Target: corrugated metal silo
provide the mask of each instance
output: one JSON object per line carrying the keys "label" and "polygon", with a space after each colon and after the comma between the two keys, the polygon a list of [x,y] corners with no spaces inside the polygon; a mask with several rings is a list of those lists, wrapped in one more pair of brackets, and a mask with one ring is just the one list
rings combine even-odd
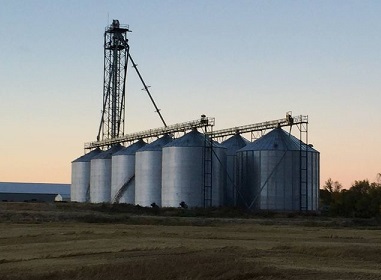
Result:
{"label": "corrugated metal silo", "polygon": [[71,183],[71,190],[70,188],[71,196],[71,201],[78,202],[85,202],[89,200],[90,182],[90,163],[91,159],[101,153],[101,149],[96,149],[78,158],[72,162]]}
{"label": "corrugated metal silo", "polygon": [[[171,142],[163,148],[162,161],[162,207],[179,207],[180,202],[185,202],[188,207],[204,207],[204,180],[205,176],[204,167],[204,159],[205,135],[195,130]],[[213,147],[214,153],[211,160],[212,166],[212,206],[220,206],[222,202],[222,195],[225,182],[225,174],[223,169],[226,165],[226,149],[219,144],[214,142]]]}
{"label": "corrugated metal silo", "polygon": [[221,145],[227,149],[226,151],[227,155],[226,170],[227,171],[226,186],[224,193],[224,200],[223,205],[228,206],[234,206],[236,203],[236,190],[234,186],[236,183],[236,154],[238,150],[246,146],[250,142],[238,134],[237,134],[222,142]]}
{"label": "corrugated metal silo", "polygon": [[161,206],[161,199],[162,167],[162,148],[173,140],[171,136],[165,134],[164,136],[140,149],[136,154],[136,163],[135,170],[136,174],[135,189],[135,203],[145,207],[150,206],[154,202],[157,206]]}
{"label": "corrugated metal silo", "polygon": [[92,158],[91,160],[90,183],[90,202],[95,203],[110,202],[111,198],[111,175],[112,165],[111,158],[113,154],[124,148],[120,145],[116,145]]}
{"label": "corrugated metal silo", "polygon": [[237,152],[238,168],[238,186],[240,194],[238,198],[240,205],[252,209],[260,210],[283,211],[316,211],[318,207],[319,175],[319,152],[307,145],[303,143],[298,139],[280,128],[273,130],[259,139],[249,144]]}
{"label": "corrugated metal silo", "polygon": [[122,203],[135,204],[135,155],[136,151],[140,149],[146,145],[146,144],[143,140],[139,140],[133,144],[121,150],[113,155],[112,160],[111,193],[111,201],[114,203]]}

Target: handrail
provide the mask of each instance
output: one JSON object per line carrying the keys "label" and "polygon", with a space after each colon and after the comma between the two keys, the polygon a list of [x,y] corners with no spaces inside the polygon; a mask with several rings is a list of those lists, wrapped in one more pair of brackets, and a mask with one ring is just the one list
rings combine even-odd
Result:
{"label": "handrail", "polygon": [[147,130],[139,132],[126,135],[112,139],[107,139],[93,142],[85,143],[85,149],[92,149],[98,147],[110,146],[115,144],[129,142],[145,138],[156,137],[167,134],[172,134],[178,132],[184,132],[195,128],[199,128],[207,126],[214,126],[215,120],[214,118],[205,117],[201,117],[201,119],[176,124],[154,129]]}
{"label": "handrail", "polygon": [[[121,143],[131,142],[136,140],[154,137],[158,137],[167,134],[173,134],[179,132],[185,132],[191,129],[209,127],[215,125],[215,118],[207,117],[203,115],[200,119],[176,124],[165,127],[151,129],[126,135],[112,139],[108,139],[85,143],[85,149],[93,149],[99,147],[106,147]],[[308,116],[303,115],[293,116],[287,114],[285,118],[241,126],[207,132],[205,133],[213,138],[223,137],[238,134],[248,133],[258,131],[262,131],[279,127],[290,126],[299,124],[308,123]]]}

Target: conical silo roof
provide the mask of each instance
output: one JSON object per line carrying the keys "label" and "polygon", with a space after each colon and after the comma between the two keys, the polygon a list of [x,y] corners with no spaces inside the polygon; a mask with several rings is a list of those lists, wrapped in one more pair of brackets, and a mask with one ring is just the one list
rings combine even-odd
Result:
{"label": "conical silo roof", "polygon": [[144,151],[161,151],[164,146],[173,141],[173,138],[167,134],[165,135],[151,143],[146,145],[142,148],[139,151],[139,152]]}
{"label": "conical silo roof", "polygon": [[137,152],[136,151],[140,149],[146,145],[146,142],[145,142],[141,139],[131,145],[120,150],[114,154],[115,156],[124,155],[133,155]]}
{"label": "conical silo roof", "polygon": [[[239,152],[244,151],[257,151],[270,150],[291,151],[299,151],[302,146],[302,151],[303,150],[306,150],[307,145],[292,135],[286,132],[280,128],[276,128],[268,133],[257,140],[249,144],[243,148],[239,150]],[[308,151],[313,152],[317,152],[316,150],[309,146],[308,147]]]}
{"label": "conical silo roof", "polygon": [[[205,144],[205,134],[199,132],[195,129],[181,137],[174,140],[165,146],[166,147],[203,147]],[[222,147],[221,144],[217,143],[218,142],[213,141],[213,146],[216,147]],[[208,136],[208,140],[209,142],[209,138]]]}
{"label": "conical silo roof", "polygon": [[78,158],[71,162],[74,162],[72,163],[77,162],[90,162],[92,158],[96,156],[102,152],[99,148],[95,148],[97,149],[93,150],[90,152]]}
{"label": "conical silo roof", "polygon": [[111,159],[112,155],[116,153],[122,149],[123,149],[123,145],[122,147],[120,144],[116,144],[118,145],[113,146],[107,150],[102,152],[93,158],[94,159]]}
{"label": "conical silo roof", "polygon": [[237,134],[222,142],[221,145],[227,148],[227,154],[235,154],[237,150],[238,150],[244,147],[248,144],[250,143],[250,142],[239,134]]}

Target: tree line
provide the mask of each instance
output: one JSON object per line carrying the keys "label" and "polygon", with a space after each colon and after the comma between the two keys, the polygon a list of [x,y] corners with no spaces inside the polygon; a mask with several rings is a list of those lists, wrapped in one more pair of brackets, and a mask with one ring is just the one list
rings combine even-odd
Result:
{"label": "tree line", "polygon": [[378,176],[377,182],[370,183],[369,180],[365,180],[355,181],[349,189],[343,189],[342,185],[339,181],[334,181],[330,178],[326,181],[322,189],[320,189],[320,207],[323,214],[327,214],[333,216],[364,218],[376,217],[381,216],[381,172]]}

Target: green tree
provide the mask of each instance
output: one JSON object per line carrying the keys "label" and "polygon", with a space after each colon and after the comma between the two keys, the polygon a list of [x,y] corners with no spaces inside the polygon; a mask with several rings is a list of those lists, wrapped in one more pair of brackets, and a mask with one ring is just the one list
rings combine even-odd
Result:
{"label": "green tree", "polygon": [[333,181],[330,177],[325,183],[326,184],[322,187],[326,190],[331,193],[338,192],[342,189],[342,184],[337,181]]}
{"label": "green tree", "polygon": [[334,215],[338,215],[338,208],[340,204],[341,196],[342,185],[339,181],[334,181],[330,178],[328,178],[328,179],[323,186],[323,188],[320,192],[320,205],[323,210],[324,211],[328,211],[329,214]]}
{"label": "green tree", "polygon": [[342,215],[348,216],[366,218],[378,216],[380,215],[381,197],[381,185],[377,183],[370,183],[369,180],[360,180],[355,182],[349,190],[343,193],[343,204]]}
{"label": "green tree", "polygon": [[320,194],[322,209],[326,209],[329,214],[334,216],[357,217],[365,218],[379,216],[381,215],[381,174],[378,174],[377,182],[370,183],[369,180],[363,180],[355,181],[349,190],[343,189],[341,184],[337,181],[333,181],[330,177],[325,183],[322,190],[320,190]]}

